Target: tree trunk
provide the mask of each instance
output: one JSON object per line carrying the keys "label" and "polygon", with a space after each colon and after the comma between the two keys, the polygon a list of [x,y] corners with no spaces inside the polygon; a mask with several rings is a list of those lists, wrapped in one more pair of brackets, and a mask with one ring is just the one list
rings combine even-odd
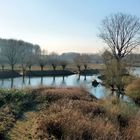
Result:
{"label": "tree trunk", "polygon": [[13,72],[14,70],[14,65],[12,63],[11,68]]}
{"label": "tree trunk", "polygon": [[27,67],[29,68],[29,71],[31,71],[31,68],[32,66]]}
{"label": "tree trunk", "polygon": [[4,71],[4,65],[2,65],[2,71]]}
{"label": "tree trunk", "polygon": [[52,65],[54,72],[56,69],[56,65]]}
{"label": "tree trunk", "polygon": [[64,65],[62,65],[62,68],[64,72],[66,66]]}
{"label": "tree trunk", "polygon": [[78,67],[79,74],[81,70],[81,66],[80,65],[76,66]]}
{"label": "tree trunk", "polygon": [[87,65],[85,63],[84,66],[85,70],[87,70]]}
{"label": "tree trunk", "polygon": [[54,66],[53,68],[55,72],[56,68],[56,67]]}
{"label": "tree trunk", "polygon": [[41,71],[43,71],[44,67],[43,65],[39,66],[41,67]]}

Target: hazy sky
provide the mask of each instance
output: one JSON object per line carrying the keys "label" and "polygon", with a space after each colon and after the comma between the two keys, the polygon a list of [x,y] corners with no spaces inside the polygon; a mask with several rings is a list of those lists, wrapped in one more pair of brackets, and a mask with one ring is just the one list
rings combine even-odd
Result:
{"label": "hazy sky", "polygon": [[99,40],[97,36],[99,27],[101,22],[104,18],[112,13],[121,12],[131,14],[140,17],[140,0],[0,0],[0,38],[8,38],[21,39],[35,44],[39,44],[42,48],[46,48],[49,52],[54,51],[59,53],[71,51],[69,52],[92,52],[90,53],[98,52],[104,45],[101,40]]}

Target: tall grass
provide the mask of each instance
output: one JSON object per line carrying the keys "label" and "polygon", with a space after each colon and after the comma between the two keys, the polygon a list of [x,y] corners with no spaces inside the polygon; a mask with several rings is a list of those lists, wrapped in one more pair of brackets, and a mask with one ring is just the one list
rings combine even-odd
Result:
{"label": "tall grass", "polygon": [[[109,120],[105,120],[101,117],[99,117],[100,113],[96,114],[98,113],[93,111],[89,112],[86,110],[88,113],[87,115],[84,111],[84,114],[82,109],[80,109],[82,104],[83,103],[79,103],[79,105],[75,106],[75,100],[74,103],[71,100],[67,105],[56,103],[50,106],[46,111],[40,112],[40,113],[36,120],[37,120],[33,128],[33,133],[34,139],[49,139],[53,137],[55,139],[66,139],[70,140],[85,139],[83,140],[92,139],[100,139],[104,138],[105,140],[110,139],[114,139],[112,138],[117,137],[116,134],[116,129],[115,125],[110,122]],[[94,104],[93,106],[89,105],[94,108]]]}
{"label": "tall grass", "polygon": [[[133,122],[134,114],[137,114],[138,108],[123,102],[124,101],[119,101],[115,98],[99,100],[91,99],[83,89],[58,89],[54,89],[42,90],[41,96],[46,95],[50,98],[50,96],[53,100],[49,100],[51,104],[45,109],[40,111],[37,117],[33,127],[33,135],[34,139],[58,139],[79,140],[83,139],[87,140],[94,139],[109,140],[116,139],[120,140],[122,139],[126,139],[130,140],[139,137],[137,132],[133,131],[134,127],[131,122],[137,126],[137,121]],[[52,98],[53,96],[56,97],[57,94],[57,98]],[[131,134],[127,133],[130,130]],[[140,130],[138,126],[137,131]]]}
{"label": "tall grass", "polygon": [[133,99],[136,103],[140,104],[140,78],[139,78],[135,80],[134,80],[128,85],[126,90],[126,94]]}
{"label": "tall grass", "polygon": [[[102,140],[110,140],[114,139],[119,140],[139,140],[140,138],[139,131],[140,133],[140,115],[139,108],[132,105],[124,102],[115,98],[109,98],[98,100],[95,98],[91,98],[87,91],[82,88],[49,88],[41,87],[36,89],[20,90],[1,90],[0,93],[0,138],[4,140],[4,138],[17,121],[23,121],[18,119],[27,111],[34,110],[34,118],[29,118],[28,122],[30,125],[31,131],[30,139],[40,140],[52,140],[50,139],[59,140],[95,140],[93,139]],[[21,131],[25,128],[22,125],[22,130],[18,129],[17,131]],[[28,129],[28,124],[24,126]],[[29,122],[31,119],[31,124]],[[21,139],[17,137],[16,139]],[[25,132],[29,130],[23,131]],[[10,140],[10,134],[9,137]]]}

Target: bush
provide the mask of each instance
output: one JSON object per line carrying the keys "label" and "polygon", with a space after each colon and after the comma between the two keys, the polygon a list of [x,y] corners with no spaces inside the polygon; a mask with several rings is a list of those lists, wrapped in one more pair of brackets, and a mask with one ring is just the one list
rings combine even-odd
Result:
{"label": "bush", "polygon": [[126,94],[133,99],[136,103],[140,104],[140,77],[139,79],[133,80],[131,84],[128,85],[126,90]]}
{"label": "bush", "polygon": [[94,119],[92,119],[86,115],[85,115],[79,111],[70,108],[59,106],[50,106],[49,110],[45,112],[41,112],[41,113],[38,117],[36,122],[34,126],[34,132],[33,134],[35,139],[48,139],[52,138],[66,140],[64,139],[75,140],[81,140],[81,139],[85,140],[100,139],[104,138],[104,140],[110,139],[114,139],[112,138],[116,137],[116,129],[114,125],[108,120],[107,121],[102,118],[98,117],[94,117]]}
{"label": "bush", "polygon": [[9,130],[13,127],[17,119],[22,116],[25,111],[27,111],[32,108],[35,104],[35,95],[31,93],[27,93],[26,91],[22,90],[0,90],[0,137],[3,137],[3,140]]}

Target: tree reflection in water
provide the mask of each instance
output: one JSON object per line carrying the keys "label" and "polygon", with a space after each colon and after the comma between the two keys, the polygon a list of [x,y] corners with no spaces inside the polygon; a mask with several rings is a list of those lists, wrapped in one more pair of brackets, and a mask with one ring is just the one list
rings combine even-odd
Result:
{"label": "tree reflection in water", "polygon": [[78,78],[77,81],[80,81],[80,74],[78,74]]}
{"label": "tree reflection in water", "polygon": [[84,81],[88,80],[86,78],[86,74],[84,77]]}
{"label": "tree reflection in water", "polygon": [[31,85],[31,77],[29,75],[28,85]]}
{"label": "tree reflection in water", "polygon": [[14,78],[11,78],[11,88],[13,88],[14,80]]}
{"label": "tree reflection in water", "polygon": [[43,76],[41,76],[41,80],[40,84],[43,85]]}
{"label": "tree reflection in water", "polygon": [[57,77],[53,76],[53,80],[52,81],[51,86],[55,86],[56,82],[55,84],[56,78]]}
{"label": "tree reflection in water", "polygon": [[65,76],[63,76],[62,79],[61,85],[64,86],[66,85]]}

